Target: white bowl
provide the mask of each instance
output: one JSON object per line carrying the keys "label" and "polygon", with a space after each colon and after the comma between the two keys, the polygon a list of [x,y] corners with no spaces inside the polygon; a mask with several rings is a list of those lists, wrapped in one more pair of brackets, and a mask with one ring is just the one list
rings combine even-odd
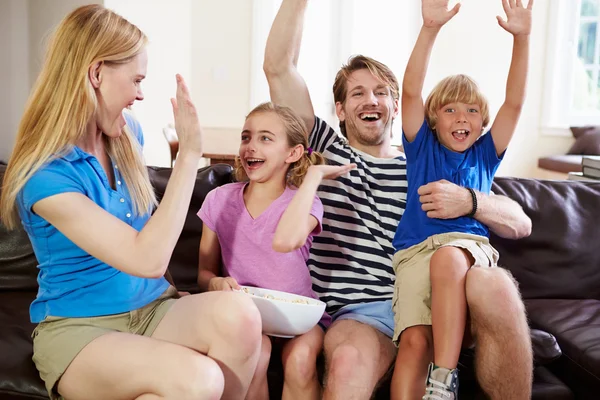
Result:
{"label": "white bowl", "polygon": [[267,289],[246,286],[242,286],[242,292],[250,295],[260,312],[262,319],[262,323],[263,333],[270,336],[289,338],[306,333],[316,325],[322,317],[325,310],[325,303],[315,299],[290,293]]}

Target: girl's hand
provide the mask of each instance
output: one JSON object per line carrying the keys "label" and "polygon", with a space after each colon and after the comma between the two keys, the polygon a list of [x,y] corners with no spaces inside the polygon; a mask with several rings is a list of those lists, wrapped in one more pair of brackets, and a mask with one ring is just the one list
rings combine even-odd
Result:
{"label": "girl's hand", "polygon": [[334,179],[345,174],[356,167],[358,165],[354,164],[341,165],[337,166],[331,165],[314,165],[309,168],[309,173],[318,174],[319,179]]}
{"label": "girl's hand", "polygon": [[208,290],[211,291],[226,291],[239,290],[240,286],[234,278],[230,277],[214,277],[209,281]]}
{"label": "girl's hand", "polygon": [[502,0],[502,4],[508,20],[504,21],[499,15],[497,18],[499,25],[514,36],[529,35],[531,31],[532,21],[532,8],[534,0],[529,0],[527,8],[523,6],[522,0]]}
{"label": "girl's hand", "polygon": [[422,14],[424,27],[431,28],[440,28],[458,13],[460,7],[460,3],[458,3],[450,10],[448,10],[449,0],[422,0]]}
{"label": "girl's hand", "polygon": [[196,109],[192,101],[187,86],[180,74],[176,74],[177,85],[176,98],[171,98],[175,123],[176,132],[179,139],[180,147],[180,152],[192,152],[199,157],[202,155],[203,148],[202,141],[202,133]]}

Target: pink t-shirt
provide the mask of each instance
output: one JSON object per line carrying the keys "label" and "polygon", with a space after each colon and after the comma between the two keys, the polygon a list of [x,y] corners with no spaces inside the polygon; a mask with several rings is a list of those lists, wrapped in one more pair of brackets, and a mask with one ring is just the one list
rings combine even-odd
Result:
{"label": "pink t-shirt", "polygon": [[[318,299],[312,288],[310,273],[306,263],[313,237],[321,232],[321,223],[323,215],[323,205],[316,195],[310,213],[318,220],[317,225],[302,247],[289,253],[280,253],[272,250],[272,241],[280,218],[297,190],[287,187],[282,195],[271,203],[267,209],[254,220],[247,210],[242,196],[247,182],[228,184],[218,187],[209,192],[200,209],[198,215],[207,227],[216,233],[220,244],[224,275],[233,277],[240,285],[258,287],[293,293]],[[328,316],[320,321],[327,326],[329,321]]]}

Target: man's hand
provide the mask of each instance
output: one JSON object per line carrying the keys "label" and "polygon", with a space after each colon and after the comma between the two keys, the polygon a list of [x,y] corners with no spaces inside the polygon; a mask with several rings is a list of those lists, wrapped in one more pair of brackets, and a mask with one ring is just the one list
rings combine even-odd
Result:
{"label": "man's hand", "polygon": [[432,182],[422,186],[418,189],[419,199],[422,205],[422,210],[426,211],[428,218],[451,219],[461,217],[469,213],[472,209],[473,205],[471,195],[468,190],[455,184],[445,180]]}
{"label": "man's hand", "polygon": [[209,281],[208,290],[211,291],[226,291],[239,290],[240,286],[234,278],[230,277],[214,277]]}

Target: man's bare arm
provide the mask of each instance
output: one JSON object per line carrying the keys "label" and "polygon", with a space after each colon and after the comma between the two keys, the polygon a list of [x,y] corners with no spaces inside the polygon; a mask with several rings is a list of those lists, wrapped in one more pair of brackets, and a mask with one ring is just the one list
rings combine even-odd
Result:
{"label": "man's bare arm", "polygon": [[299,115],[307,126],[309,134],[314,126],[314,111],[308,90],[304,80],[297,70],[297,65],[301,44],[304,17],[308,0],[283,0],[270,31],[265,50],[265,57],[263,67],[270,89],[271,100],[276,104],[289,107]]}
{"label": "man's bare arm", "polygon": [[[488,195],[475,191],[477,199],[477,211],[473,217],[489,228],[492,232],[501,237],[511,239],[517,239],[531,235],[531,219],[526,215],[519,204],[505,196],[497,195]],[[473,201],[469,190],[445,180],[441,180],[421,186],[418,191],[423,210],[427,212],[427,216],[431,218],[450,219],[468,215],[473,210]]]}

